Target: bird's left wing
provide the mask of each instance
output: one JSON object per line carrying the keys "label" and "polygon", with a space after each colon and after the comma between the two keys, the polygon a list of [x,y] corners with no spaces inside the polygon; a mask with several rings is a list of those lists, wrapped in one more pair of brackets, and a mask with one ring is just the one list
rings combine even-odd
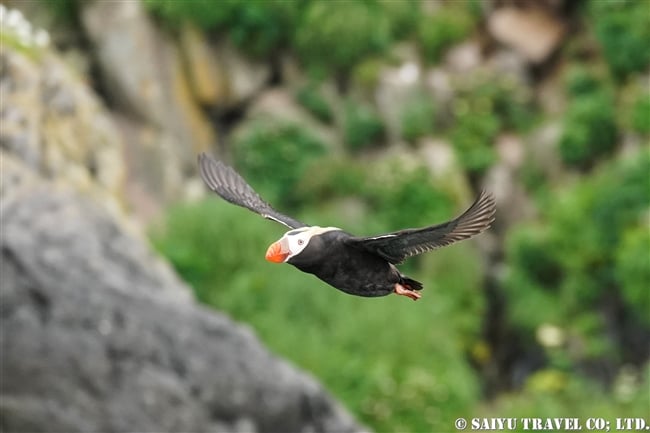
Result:
{"label": "bird's left wing", "polygon": [[394,264],[400,263],[408,257],[419,254],[469,238],[480,233],[489,227],[493,221],[496,208],[494,197],[483,190],[475,201],[462,215],[448,222],[423,228],[409,229],[372,237],[352,237],[345,241],[348,245],[374,253]]}
{"label": "bird's left wing", "polygon": [[279,222],[292,229],[308,226],[307,225],[283,214],[277,211],[260,197],[246,181],[233,169],[225,164],[210,157],[204,153],[198,155],[198,165],[201,176],[209,188],[220,196],[225,200],[231,203],[248,209],[259,214],[265,218]]}

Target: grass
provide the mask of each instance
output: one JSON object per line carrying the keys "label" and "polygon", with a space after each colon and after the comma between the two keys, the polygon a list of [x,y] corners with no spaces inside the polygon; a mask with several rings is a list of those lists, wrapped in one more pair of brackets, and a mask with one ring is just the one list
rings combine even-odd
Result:
{"label": "grass", "polygon": [[[283,228],[253,215],[247,211],[211,198],[205,202],[176,208],[171,211],[165,229],[154,230],[154,243],[173,263],[186,280],[192,283],[200,300],[252,326],[271,349],[317,376],[329,390],[366,423],[379,431],[417,430],[430,431],[444,428],[478,401],[479,387],[476,375],[466,360],[466,354],[477,338],[475,332],[481,306],[476,303],[481,272],[477,256],[470,244],[456,246],[426,258],[412,276],[425,282],[424,298],[416,303],[408,299],[395,296],[368,299],[351,296],[338,291],[310,275],[302,273],[290,266],[267,263],[262,257],[267,245],[281,236]],[[344,225],[334,213],[320,212],[320,219],[329,224]]]}

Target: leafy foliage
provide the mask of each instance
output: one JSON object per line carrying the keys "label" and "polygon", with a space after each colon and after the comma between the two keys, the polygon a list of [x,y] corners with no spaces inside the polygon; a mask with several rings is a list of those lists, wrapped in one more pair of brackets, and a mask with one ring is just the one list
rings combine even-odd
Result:
{"label": "leafy foliage", "polygon": [[383,123],[372,106],[350,100],[346,104],[344,116],[344,132],[345,142],[349,149],[355,151],[378,144],[383,137],[384,131]]}
{"label": "leafy foliage", "polygon": [[478,71],[468,79],[458,84],[457,89],[458,94],[453,104],[453,122],[450,128],[449,135],[454,146],[458,152],[462,164],[470,173],[481,174],[495,161],[496,155],[494,151],[493,144],[499,132],[507,130],[525,131],[532,122],[534,113],[529,94],[510,76],[497,76],[494,72]]}
{"label": "leafy foliage", "polygon": [[631,228],[626,231],[622,240],[617,247],[615,258],[615,278],[620,285],[623,298],[641,321],[650,324],[650,317],[647,313],[650,309],[650,292],[648,288],[650,284],[650,232],[648,228],[648,220],[636,226]]}
{"label": "leafy foliage", "polygon": [[402,136],[408,141],[412,142],[421,137],[432,133],[435,121],[435,108],[430,97],[423,93],[419,93],[409,100],[401,115],[401,126]]}
{"label": "leafy foliage", "polygon": [[77,0],[53,0],[47,1],[41,0],[44,6],[49,8],[53,11],[55,19],[59,20],[71,26],[76,26],[76,22],[78,18],[80,2]]}
{"label": "leafy foliage", "polygon": [[350,74],[352,78],[352,84],[369,93],[373,91],[378,84],[381,70],[386,61],[379,57],[369,57],[359,62],[352,70]]}
{"label": "leafy foliage", "polygon": [[[481,307],[480,297],[473,296],[480,279],[479,257],[469,244],[443,253],[438,260],[432,258],[412,276],[424,282],[430,295],[415,305],[406,299],[394,297],[364,299],[345,295],[310,276],[284,266],[265,263],[262,256],[268,243],[279,236],[283,229],[232,205],[211,198],[202,202],[173,208],[167,216],[164,228],[153,231],[154,245],[169,258],[184,278],[192,284],[201,300],[252,325],[263,340],[275,351],[317,375],[331,391],[366,422],[380,430],[391,431],[415,428],[419,430],[441,430],[478,401],[479,387],[474,372],[464,358],[477,337],[475,331]],[[396,181],[408,177],[403,184],[380,194],[378,184],[368,200],[387,200],[373,205],[373,212],[381,223],[373,230],[386,230],[387,226],[420,219],[430,222],[440,216],[448,217],[449,202],[432,190],[423,171],[415,170],[409,177],[406,171],[395,174]],[[367,217],[357,222],[344,220],[338,211],[312,205],[313,218],[301,214],[303,220],[369,230]],[[405,212],[396,209],[414,187],[418,190]],[[453,293],[439,300],[437,292]],[[374,171],[365,173],[370,183]]]}
{"label": "leafy foliage", "polygon": [[631,127],[637,132],[641,134],[650,135],[650,98],[647,94],[641,93],[638,96],[632,108],[631,119]]}
{"label": "leafy foliage", "polygon": [[428,62],[433,63],[437,63],[446,49],[468,36],[474,27],[473,15],[469,11],[465,2],[457,2],[450,7],[442,8],[431,14],[422,14],[417,28],[418,32],[417,35],[423,55]]}
{"label": "leafy foliage", "polygon": [[309,3],[297,28],[293,45],[300,58],[308,67],[334,71],[347,71],[364,57],[382,52],[391,40],[389,19],[385,12],[376,1],[350,1],[338,2],[335,8],[325,2],[314,2]]}
{"label": "leafy foliage", "polygon": [[564,162],[569,165],[585,169],[590,167],[598,159],[611,152],[616,145],[618,133],[614,110],[614,100],[610,91],[605,88],[605,84],[591,72],[579,67],[574,69],[569,73],[567,83],[567,91],[572,98],[563,122],[563,133],[559,144],[560,154]]}
{"label": "leafy foliage", "polygon": [[419,166],[410,168],[400,167],[397,163],[375,167],[364,188],[375,215],[394,231],[405,227],[429,225],[436,221],[442,221],[452,213],[452,202],[448,193],[440,190],[431,182],[430,176],[426,168]]}
{"label": "leafy foliage", "polygon": [[604,56],[608,63],[611,70],[616,77],[623,78],[634,72],[643,72],[650,64],[650,50],[648,50],[648,42],[650,38],[650,16],[647,3],[630,0],[614,1],[598,1],[592,0],[589,5],[591,10],[591,15],[595,24],[595,33],[602,46]]}
{"label": "leafy foliage", "polygon": [[[584,430],[586,420],[596,413],[607,421],[623,417],[638,417],[647,412],[647,408],[650,403],[650,396],[647,392],[650,378],[650,364],[641,377],[629,370],[623,370],[614,381],[611,393],[581,376],[569,375],[557,370],[545,370],[532,375],[523,392],[517,395],[505,395],[489,406],[483,406],[478,416],[492,416],[496,414],[503,417],[538,417],[542,414],[550,414],[554,417],[576,418],[580,419]],[[584,404],[586,398],[591,402],[588,406]],[[520,422],[519,427],[523,427]]]}
{"label": "leafy foliage", "polygon": [[416,0],[403,0],[399,1],[389,0],[379,0],[379,5],[384,11],[389,20],[390,31],[394,38],[398,40],[412,36],[417,24],[421,9],[420,1]]}
{"label": "leafy foliage", "polygon": [[560,142],[560,153],[565,163],[581,168],[588,168],[599,158],[612,151],[616,144],[618,131],[615,123],[612,98],[606,94],[599,92],[575,99],[571,104],[564,119],[564,130]]}
{"label": "leafy foliage", "polygon": [[333,114],[330,105],[322,95],[316,84],[310,83],[301,88],[297,93],[296,96],[297,101],[313,114],[317,118],[322,122],[329,123],[333,121]]}
{"label": "leafy foliage", "polygon": [[[470,241],[410,260],[401,268],[425,284],[425,297],[416,304],[400,298],[358,299],[340,293],[308,275],[263,261],[261,253],[284,229],[216,199],[170,209],[163,227],[153,232],[154,243],[193,286],[200,300],[252,325],[270,348],[313,373],[363,421],[377,431],[448,431],[456,418],[473,413],[488,416],[638,417],[648,405],[647,353],[638,342],[647,342],[650,274],[650,235],[648,231],[650,154],[646,150],[637,154],[633,144],[624,150],[634,158],[612,161],[619,139],[631,131],[645,140],[650,130],[650,101],[639,83],[648,66],[648,18],[640,1],[589,1],[583,44],[569,58],[578,65],[559,69],[568,105],[562,115],[563,131],[557,144],[563,162],[578,169],[561,185],[550,179],[541,165],[524,166],[520,175],[534,191],[540,218],[508,228],[501,292],[508,335],[521,336],[526,346],[515,354],[518,363],[541,351],[541,360],[530,371],[524,370],[521,389],[512,389],[487,403],[481,397],[486,376],[480,368],[490,362],[506,364],[487,342],[485,274],[479,255]],[[361,236],[441,222],[455,215],[463,206],[412,157],[378,162],[362,151],[384,141],[384,127],[372,100],[383,66],[393,63],[391,43],[404,38],[417,42],[425,64],[439,63],[447,49],[473,35],[481,15],[480,2],[443,2],[430,14],[420,1],[365,0],[331,3],[314,0],[290,2],[227,0],[217,3],[146,0],[157,14],[177,23],[187,19],[226,34],[248,52],[264,56],[286,48],[296,54],[308,70],[336,76],[344,102],[341,125],[332,121],[335,113],[316,85],[308,84],[294,96],[316,118],[338,128],[349,153],[332,156],[311,132],[297,125],[262,121],[234,137],[232,151],[235,165],[268,201],[308,222],[342,227]],[[504,131],[524,137],[539,115],[528,84],[508,75],[482,68],[451,79],[452,107],[419,96],[410,101],[398,119],[404,139],[413,142],[424,135],[441,134],[450,140],[466,175],[478,183],[497,158],[493,144]],[[614,375],[606,378],[592,372],[596,364]],[[592,30],[600,44],[593,49]],[[628,99],[620,89],[630,87]]]}
{"label": "leafy foliage", "polygon": [[325,146],[305,129],[296,125],[261,119],[234,138],[233,148],[235,165],[250,182],[259,185],[270,201],[292,208],[297,205],[294,192],[299,181],[304,174],[310,162],[325,153]]}
{"label": "leafy foliage", "polygon": [[221,0],[217,2],[206,0],[180,1],[172,0],[145,0],[145,4],[153,12],[174,26],[178,26],[184,21],[190,21],[205,29],[213,29],[225,32],[236,45],[248,53],[257,56],[266,56],[287,45],[292,35],[291,30],[295,25],[300,9],[294,3],[280,0],[251,1],[235,0]]}
{"label": "leafy foliage", "polygon": [[650,193],[647,176],[650,171],[650,154],[644,153],[641,158],[616,164],[602,169],[592,181],[582,182],[549,198],[544,207],[544,221],[532,226],[522,226],[510,235],[508,246],[509,275],[505,285],[511,295],[511,317],[514,323],[531,334],[545,323],[561,327],[574,344],[579,344],[581,349],[572,353],[551,351],[548,356],[557,361],[564,356],[569,356],[571,365],[593,357],[612,357],[616,350],[625,353],[626,349],[621,341],[612,340],[603,332],[607,325],[606,316],[597,314],[597,309],[605,300],[621,297],[628,302],[627,308],[639,316],[647,316],[648,307],[647,290],[650,270],[647,225],[643,229],[646,233],[640,233],[641,218],[650,208]]}

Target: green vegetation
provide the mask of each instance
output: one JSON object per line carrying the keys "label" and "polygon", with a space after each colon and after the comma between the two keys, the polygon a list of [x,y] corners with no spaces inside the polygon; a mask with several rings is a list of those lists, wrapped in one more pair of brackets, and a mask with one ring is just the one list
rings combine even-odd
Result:
{"label": "green vegetation", "polygon": [[[330,3],[316,0],[293,2],[197,2],[193,9],[183,2],[146,0],[152,10],[170,22],[188,20],[230,36],[244,50],[265,56],[283,49],[298,57],[312,81],[295,92],[294,99],[341,138],[347,152],[334,155],[312,132],[300,125],[269,120],[253,122],[230,139],[234,165],[269,202],[305,221],[368,235],[444,221],[466,205],[443,179],[433,180],[429,171],[418,159],[420,149],[407,148],[399,157],[380,148],[391,145],[376,99],[382,68],[400,58],[394,42],[405,39],[420,49],[422,91],[406,102],[395,120],[404,139],[412,144],[425,135],[448,140],[464,172],[458,175],[463,184],[482,185],[498,158],[495,143],[501,134],[515,134],[527,147],[531,126],[563,124],[559,139],[532,153],[545,161],[530,160],[513,173],[516,188],[534,192],[521,202],[534,208],[536,217],[507,226],[500,217],[496,233],[502,237],[503,270],[484,269],[484,257],[470,241],[410,260],[400,268],[425,284],[424,298],[416,303],[396,297],[365,299],[351,297],[289,267],[266,263],[262,256],[269,243],[281,236],[285,229],[215,198],[172,208],[152,236],[155,245],[193,286],[200,300],[250,324],[271,349],[311,372],[365,424],[378,431],[451,431],[456,417],[629,417],[644,416],[650,403],[647,340],[650,330],[650,231],[650,153],[647,140],[650,129],[650,106],[644,74],[648,67],[648,17],[642,1],[589,1],[583,14],[585,25],[566,37],[566,44],[581,40],[552,60],[554,68],[540,68],[527,78],[503,73],[489,61],[477,69],[450,77],[451,102],[429,99],[427,67],[438,66],[447,49],[477,34],[488,38],[478,21],[483,19],[479,2],[440,1],[440,8],[430,12],[418,1],[365,0]],[[338,84],[338,92],[325,98],[319,85],[321,79]],[[492,389],[495,368],[506,382]],[[549,96],[563,101],[545,114]],[[550,178],[548,166],[557,166],[560,180]],[[497,336],[490,335],[497,321],[503,320]],[[501,344],[513,348],[505,355],[499,351]]]}
{"label": "green vegetation", "polygon": [[640,93],[637,98],[632,108],[631,119],[631,127],[637,132],[641,134],[650,135],[650,96],[644,93]]}
{"label": "green vegetation", "polygon": [[578,345],[581,350],[549,350],[547,354],[553,363],[570,369],[590,359],[602,357],[606,360],[621,354],[624,358],[630,349],[625,343],[604,332],[608,325],[607,315],[600,311],[605,304],[612,308],[619,302],[637,318],[647,320],[650,303],[647,291],[650,280],[647,215],[650,208],[650,190],[647,185],[650,171],[650,153],[644,153],[641,157],[604,167],[591,179],[548,196],[540,222],[530,225],[522,225],[510,235],[507,251],[511,267],[505,286],[509,292],[511,320],[531,338],[544,323],[559,327],[573,345]]}
{"label": "green vegetation", "polygon": [[390,32],[396,40],[412,37],[417,24],[420,12],[420,4],[419,0],[403,0],[399,1],[389,0],[379,0],[378,4],[384,11],[389,20]]}
{"label": "green vegetation", "polygon": [[591,0],[589,4],[591,11],[590,15],[594,22],[595,33],[602,47],[603,54],[613,74],[618,78],[624,78],[635,72],[642,72],[647,69],[650,64],[650,51],[647,46],[650,39],[650,15],[647,2],[641,1],[628,0],[612,1],[603,1]]}
{"label": "green vegetation", "polygon": [[385,63],[385,60],[379,57],[369,57],[357,64],[351,72],[352,84],[367,93],[372,93],[378,84],[381,70]]}
{"label": "green vegetation", "polygon": [[453,122],[449,129],[449,136],[458,153],[461,163],[470,173],[481,174],[495,161],[496,155],[493,146],[495,140],[499,132],[508,131],[525,132],[532,123],[534,112],[530,99],[530,95],[511,77],[478,71],[468,79],[456,85],[458,93],[453,103]]}
{"label": "green vegetation", "polygon": [[648,290],[648,284],[650,280],[650,268],[648,264],[648,251],[650,251],[650,233],[647,227],[647,220],[627,230],[622,240],[617,247],[615,261],[615,278],[620,286],[623,299],[628,305],[632,306],[637,319],[650,325],[650,317],[647,313],[650,309],[650,294]]}
{"label": "green vegetation", "polygon": [[349,149],[354,152],[371,146],[379,144],[383,137],[384,131],[384,125],[373,107],[367,104],[359,103],[351,100],[346,103],[344,118],[344,132],[345,142]]}
{"label": "green vegetation", "polygon": [[333,120],[333,115],[331,107],[324,97],[319,89],[317,84],[309,83],[297,91],[296,100],[311,113],[315,117],[321,121],[327,123],[331,123]]}
{"label": "green vegetation", "polygon": [[[650,368],[646,368],[640,375],[629,370],[623,370],[616,378],[610,392],[580,376],[567,374],[554,370],[543,370],[532,376],[530,382],[521,393],[514,395],[505,395],[488,408],[482,408],[480,416],[521,417],[538,417],[543,413],[553,417],[580,418],[582,429],[586,430],[586,421],[595,413],[606,420],[613,420],[623,417],[643,417],[650,403],[650,396],[648,392],[650,373]],[[587,399],[591,403],[587,406],[583,403]],[[523,426],[519,424],[521,431]]]}
{"label": "green vegetation", "polygon": [[287,45],[292,36],[291,30],[295,24],[300,10],[295,7],[294,3],[280,0],[251,1],[233,0],[221,0],[217,2],[206,0],[180,1],[172,0],[145,0],[145,4],[153,12],[162,18],[173,27],[177,27],[185,21],[189,21],[207,30],[216,30],[227,34],[234,44],[249,54],[256,56],[268,56]]}
{"label": "green vegetation", "polygon": [[[233,147],[235,164],[244,176],[252,182],[259,182],[262,186],[262,190],[270,201],[292,208],[297,205],[294,192],[299,181],[308,167],[309,163],[325,153],[325,146],[315,137],[306,130],[296,125],[267,120],[259,120],[249,128],[234,138]],[[273,184],[267,181],[274,179]]]}
{"label": "green vegetation", "polygon": [[444,51],[455,43],[459,42],[467,37],[475,27],[474,17],[468,7],[469,3],[461,2],[452,2],[450,6],[438,10],[431,14],[422,14],[417,26],[417,36],[424,58],[431,63],[437,63],[441,58]]}
{"label": "green vegetation", "polygon": [[15,50],[22,53],[31,59],[38,59],[40,52],[40,48],[36,47],[31,44],[26,43],[19,38],[14,34],[10,32],[4,31],[3,28],[0,32],[0,45],[4,47],[10,47]]}
{"label": "green vegetation", "polygon": [[[200,300],[229,313],[236,319],[252,324],[260,336],[273,350],[312,372],[364,421],[381,431],[445,429],[450,422],[478,402],[480,392],[476,374],[465,360],[467,351],[476,344],[482,302],[477,293],[481,272],[479,257],[470,243],[439,252],[435,260],[425,259],[409,269],[426,284],[428,296],[416,304],[409,300],[393,297],[366,299],[344,295],[311,276],[288,267],[266,263],[262,255],[269,243],[280,236],[284,229],[225,202],[210,197],[203,202],[174,208],[168,213],[164,230],[156,230],[152,236],[156,246],[195,289]],[[301,218],[305,220],[346,227],[359,233],[371,234],[402,227],[407,223],[423,224],[449,217],[453,210],[449,198],[435,189],[424,170],[402,168],[391,171],[377,166],[369,170],[359,170],[366,178],[348,183],[350,191],[365,189],[369,209],[357,219],[343,219],[338,211],[327,206],[346,191],[337,191],[327,200],[317,200],[322,191],[312,190],[317,196]],[[354,170],[355,164],[340,161],[324,165]],[[393,176],[389,183],[376,184],[377,177],[389,173]],[[318,175],[311,171],[303,176],[306,182]],[[265,183],[278,182],[277,176],[269,176]],[[265,190],[260,181],[253,184],[258,190]]]}
{"label": "green vegetation", "polygon": [[560,152],[564,162],[569,165],[584,168],[590,167],[598,158],[611,152],[616,144],[617,136],[617,128],[614,120],[613,101],[611,97],[601,93],[583,97],[574,101],[569,108],[564,121],[564,131],[560,143]]}
{"label": "green vegetation", "polygon": [[371,1],[349,1],[337,2],[334,8],[330,3],[313,1],[308,3],[305,11],[296,29],[294,47],[300,58],[308,67],[334,72],[349,71],[351,67],[365,57],[382,52],[386,49],[391,40],[389,19],[384,10],[378,3]]}
{"label": "green vegetation", "polygon": [[54,18],[69,26],[74,27],[78,25],[77,21],[79,12],[79,0],[40,0],[44,6],[53,11]]}
{"label": "green vegetation", "polygon": [[611,93],[595,75],[582,68],[578,68],[570,71],[567,84],[567,91],[571,99],[563,123],[563,133],[559,143],[560,155],[566,164],[584,169],[592,166],[595,161],[611,152],[616,145],[618,132],[614,112],[614,99]]}
{"label": "green vegetation", "polygon": [[423,92],[416,95],[409,100],[401,115],[401,130],[403,138],[409,142],[413,142],[419,138],[433,132],[435,121],[435,108],[429,95]]}

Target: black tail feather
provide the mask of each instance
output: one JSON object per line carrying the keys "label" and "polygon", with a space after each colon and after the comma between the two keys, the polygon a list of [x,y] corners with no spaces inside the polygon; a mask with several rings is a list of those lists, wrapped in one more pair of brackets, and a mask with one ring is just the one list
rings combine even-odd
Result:
{"label": "black tail feather", "polygon": [[404,286],[405,288],[418,291],[423,289],[423,284],[419,282],[408,277],[402,275],[401,277],[400,284]]}

